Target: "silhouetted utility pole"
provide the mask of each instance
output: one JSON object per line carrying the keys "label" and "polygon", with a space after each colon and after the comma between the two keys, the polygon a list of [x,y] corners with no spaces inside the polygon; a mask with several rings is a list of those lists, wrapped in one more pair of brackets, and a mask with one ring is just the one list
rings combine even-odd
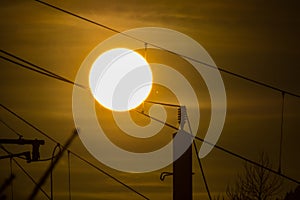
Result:
{"label": "silhouetted utility pole", "polygon": [[[190,146],[182,156],[175,161],[173,163],[173,200],[192,200],[192,147]],[[176,146],[181,145],[174,142],[173,149],[175,155],[179,148]],[[180,132],[176,134],[181,134]],[[188,136],[189,138],[190,140],[190,136]]]}
{"label": "silhouetted utility pole", "polygon": [[173,134],[173,138],[176,136],[176,138],[179,137],[179,139],[173,139],[173,154],[173,158],[176,159],[176,155],[180,155],[184,147],[188,146],[187,150],[175,161],[173,163],[173,172],[162,172],[160,176],[160,181],[164,181],[165,177],[173,175],[173,200],[192,200],[193,195],[192,194],[192,149],[193,137],[190,137],[192,133],[188,133],[184,131],[184,127],[187,120],[186,106],[180,106],[172,104],[157,102],[150,101],[146,101],[146,103],[159,104],[165,106],[173,107],[177,107],[178,111],[178,123],[180,126],[178,129],[177,127],[150,116],[141,111],[141,113],[146,116],[159,122],[175,130],[177,130],[177,132]]}
{"label": "silhouetted utility pole", "polygon": [[[190,145],[186,151],[177,160],[173,162],[173,200],[192,200],[192,146]],[[188,144],[192,144],[192,139],[190,135],[185,133],[186,132],[182,131],[185,124],[186,118],[186,112],[185,107],[181,106],[178,110],[178,122],[180,125],[180,130],[178,130],[178,132],[174,134],[174,138],[177,134],[180,134],[180,140],[178,141],[173,140],[173,152],[175,158],[175,155],[180,153],[183,143]]]}

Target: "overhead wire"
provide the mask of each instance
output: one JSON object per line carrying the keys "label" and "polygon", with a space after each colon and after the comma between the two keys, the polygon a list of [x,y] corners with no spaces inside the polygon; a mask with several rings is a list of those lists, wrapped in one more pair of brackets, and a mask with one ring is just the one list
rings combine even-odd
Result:
{"label": "overhead wire", "polygon": [[58,143],[55,139],[51,137],[41,130],[32,124],[28,121],[26,120],[22,117],[16,113],[14,112],[10,109],[2,104],[0,104],[0,108],[1,107],[5,110],[10,113],[17,118],[35,130],[50,140],[55,143]]}
{"label": "overhead wire", "polygon": [[[222,147],[215,145],[213,145],[217,148],[230,154],[243,160],[253,164],[261,167],[267,170],[274,172],[279,175],[299,184],[300,182],[296,180],[281,173],[277,173],[277,172],[271,169],[267,169],[266,167],[259,164],[238,154],[232,152]],[[8,108],[1,104],[1,107],[8,111],[9,112],[14,115],[22,121],[40,133],[52,141],[56,143],[57,143],[56,140],[55,140],[48,135],[43,132],[39,129],[34,126],[24,119],[19,117],[19,116],[12,112]],[[158,122],[163,123],[171,128],[176,129],[176,127],[167,123],[163,122],[160,120],[152,117],[144,113],[140,112],[139,113],[149,117],[153,119]],[[272,88],[274,89],[282,92],[285,94],[289,94],[296,97],[300,97],[299,95],[287,92],[278,88]],[[196,136],[195,139],[196,139],[211,145],[208,141],[204,141],[203,139]],[[153,103],[155,102],[147,101],[149,103]],[[55,78],[57,78],[53,76],[51,76],[49,77]],[[17,63],[15,64],[19,64],[22,65],[24,64]],[[15,63],[15,61],[11,61],[14,63]],[[25,66],[25,65],[23,66],[27,67],[29,66]],[[174,105],[177,106],[179,105]]]}
{"label": "overhead wire", "polygon": [[102,173],[111,178],[122,185],[130,190],[134,191],[137,194],[145,199],[149,200],[150,199],[141,193],[132,188],[128,185],[122,182],[118,179],[106,172],[94,164],[87,160],[81,156],[71,151],[69,152],[74,155],[74,156],[88,164]]}
{"label": "overhead wire", "polygon": [[[40,0],[34,0],[45,5],[53,8],[62,12],[66,13],[83,20],[101,27],[114,32],[122,34],[130,38],[143,42],[144,44],[148,44],[160,49],[164,50],[168,52],[191,60],[202,64],[206,66],[211,67],[220,71],[248,81],[280,92],[286,94],[296,97],[300,98],[300,95],[284,90],[279,88],[244,76],[221,68],[216,68],[216,66],[211,65],[207,63],[177,53],[147,42],[123,33],[117,30],[110,27],[81,16],[55,6]],[[240,155],[232,152],[224,148],[217,145],[214,145],[216,148],[232,155],[243,160],[263,168],[267,170],[299,184],[300,182],[281,173],[280,171],[278,172],[275,171],[257,163]],[[25,65],[7,58],[1,56],[1,58],[21,66],[25,68],[29,69],[56,79],[64,80],[53,74],[52,75],[48,73],[36,70]],[[199,140],[208,144],[213,145],[207,141],[203,140],[203,139],[196,136],[195,139]],[[45,136],[49,139],[53,141],[49,136],[43,134],[40,130],[35,128],[28,124],[30,126]],[[174,128],[174,126],[166,124],[164,121],[163,123],[171,128]],[[152,117],[143,113],[140,113],[152,118]],[[282,145],[280,148],[280,158],[281,156],[281,151]],[[1,103],[1,107],[6,108]],[[68,83],[75,84],[77,83],[71,82]],[[161,122],[158,118],[156,121]],[[27,124],[26,120],[23,121]],[[281,133],[281,139],[282,137],[282,131]],[[69,151],[73,154],[75,153]],[[282,138],[281,141],[282,144]],[[67,82],[69,81],[64,81]]]}
{"label": "overhead wire", "polygon": [[71,144],[78,134],[77,130],[75,129],[72,133],[72,135],[68,138],[64,144],[64,147],[51,162],[51,163],[47,168],[43,174],[40,178],[38,183],[39,184],[35,186],[33,190],[29,196],[28,200],[31,200],[35,198],[38,193],[39,190],[37,189],[40,187],[46,182],[50,174],[51,173],[52,173],[55,167],[62,157],[64,153],[68,148]]}
{"label": "overhead wire", "polygon": [[[18,161],[13,158],[13,160],[15,163],[27,176],[36,186],[37,184],[37,183],[31,175],[17,162]],[[40,187],[39,190],[50,200],[50,197],[43,188]]]}
{"label": "overhead wire", "polygon": [[[35,127],[34,127],[27,121],[23,119],[19,118],[19,116],[15,115],[16,114],[11,112],[11,111],[1,104],[1,106],[9,112],[10,112],[18,118],[37,131],[49,139],[54,142],[57,142],[52,138],[48,136],[50,135],[46,135],[40,130]],[[39,71],[31,68],[27,66],[12,60],[1,56],[0,57],[11,62],[29,69],[37,72],[57,79],[59,77],[52,75],[50,75],[44,72]],[[250,160],[239,155],[221,148],[222,150],[226,151],[231,154],[253,164]],[[300,96],[277,88],[272,88],[282,92],[284,94],[289,94],[296,97],[298,97]],[[281,163],[282,145],[282,136],[281,134],[280,145],[280,163]],[[163,123],[161,120],[154,118],[144,113],[140,112],[140,113],[153,119],[156,121]],[[296,180],[288,177],[286,175],[286,178],[292,181],[299,183],[300,182]],[[165,123],[165,125],[170,127],[171,128],[176,129],[176,127],[171,125],[167,123]],[[207,142],[200,138],[195,137],[197,138],[195,139],[202,140],[202,142]],[[67,81],[64,82],[72,83],[75,85],[77,85],[73,82]],[[146,101],[146,103],[155,103],[151,101],[150,101]],[[167,105],[166,103],[162,103],[162,105]],[[281,164],[280,165],[279,172],[281,169]],[[178,105],[175,105],[175,107],[178,107]],[[216,146],[214,147],[218,148],[220,147]],[[284,176],[282,173],[281,176]],[[63,79],[58,79],[61,80]]]}
{"label": "overhead wire", "polygon": [[[37,184],[37,183],[31,175],[20,165],[16,159],[12,158],[11,158],[14,162],[23,172],[36,186]],[[39,187],[39,190],[50,200],[50,197],[45,191],[42,187]],[[10,153],[4,146],[0,144],[0,148],[5,151],[8,155],[11,155],[11,151]]]}
{"label": "overhead wire", "polygon": [[[223,147],[216,144],[213,144],[208,141],[204,140],[204,139],[197,136],[190,134],[192,133],[185,132],[185,133],[190,135],[190,136],[195,138],[195,139],[212,146],[217,149],[222,151],[228,154],[237,158],[245,161],[263,169],[269,171],[290,181],[295,183],[300,184],[300,181],[297,180],[284,174],[270,168],[247,158],[237,153],[235,153]],[[178,128],[168,123],[154,117],[146,114],[142,112],[138,111],[136,111],[136,112],[141,114],[154,120],[159,123],[161,123],[168,127],[173,129],[174,130],[178,131]]]}
{"label": "overhead wire", "polygon": [[62,12],[70,15],[77,18],[85,21],[103,28],[108,30],[122,35],[137,41],[139,41],[145,44],[147,44],[147,49],[149,45],[162,50],[181,57],[198,63],[211,68],[214,69],[218,70],[225,73],[236,77],[256,84],[262,86],[266,87],[270,89],[285,93],[286,94],[300,98],[300,95],[292,92],[287,91],[277,87],[252,79],[242,75],[210,64],[200,60],[181,54],[180,54],[168,49],[166,49],[156,44],[150,43],[149,42],[130,35],[126,33],[120,31],[116,29],[98,22],[91,20],[87,18],[74,13],[61,8],[41,0],[34,0],[37,2]]}
{"label": "overhead wire", "polygon": [[[212,200],[211,194],[209,188],[206,177],[204,171],[203,166],[201,162],[200,157],[198,155],[198,151],[195,140],[193,140],[193,145],[199,166],[202,176],[206,191],[208,195],[209,200]],[[186,120],[188,124],[189,132],[193,135],[192,129],[190,123],[187,113],[185,113],[186,117]]]}
{"label": "overhead wire", "polygon": [[[21,58],[13,54],[3,50],[0,50],[0,52],[15,59],[19,61],[19,62],[3,56],[1,54],[0,58],[14,64],[26,69],[42,74],[42,75],[57,79],[58,80],[74,85],[84,88],[86,88],[85,87],[81,85],[63,77],[46,69]],[[22,63],[19,63],[21,62],[24,62]],[[31,66],[28,66],[29,65]]]}
{"label": "overhead wire", "polygon": [[21,138],[24,136],[18,132],[5,122],[1,119],[0,118],[0,122],[4,125],[15,134],[20,138]]}
{"label": "overhead wire", "polygon": [[[53,170],[51,170],[50,173],[50,194],[51,200],[53,200]],[[51,163],[51,165],[53,165],[53,161],[54,161],[56,149],[58,148],[60,151],[61,153],[60,145],[58,142],[57,144],[54,148],[52,152]]]}
{"label": "overhead wire", "polygon": [[[148,200],[149,198],[144,195],[133,188],[120,180],[107,172],[89,161],[78,154],[74,152],[67,148],[66,150],[69,150],[71,154],[72,154],[92,167],[96,169],[103,174],[109,177],[118,183],[122,185],[131,191],[135,193],[143,198]],[[59,142],[55,139],[47,134],[25,119],[19,115],[18,114],[2,104],[0,104],[0,108],[1,107],[19,119],[35,130],[39,133],[46,137],[53,142],[59,144]],[[60,144],[61,148],[65,148],[64,146]]]}
{"label": "overhead wire", "polygon": [[[0,118],[0,122],[4,124],[7,128],[14,132],[18,137],[19,135],[19,138],[23,138],[23,134],[22,136],[19,132],[16,131],[9,125],[1,119]],[[52,157],[46,158],[41,158],[33,162],[42,162],[51,160],[57,156],[55,155],[50,156]],[[20,156],[16,157],[19,158],[20,158],[24,160],[26,160],[28,159]]]}
{"label": "overhead wire", "polygon": [[[127,37],[144,43],[145,47],[145,56],[146,58],[146,53],[148,46],[149,45],[176,55],[193,61],[218,70],[225,73],[242,79],[256,84],[262,86],[266,87],[270,89],[278,91],[282,93],[284,98],[284,94],[287,94],[296,97],[300,98],[300,95],[287,91],[271,85],[255,80],[239,74],[230,71],[204,62],[175,52],[164,48],[159,46],[160,45],[153,44],[130,35],[122,32],[109,26],[94,21],[87,18],[66,10],[58,7],[46,2],[39,0],[35,0],[35,1],[65,13],[80,19],[98,26],[116,33],[121,34]],[[281,124],[280,148],[279,163],[279,169],[277,170],[281,171],[282,148],[282,136],[283,118]],[[53,73],[47,74],[40,71],[38,72],[40,73],[67,82],[73,84],[77,85],[77,84],[71,81],[65,79]],[[28,64],[32,65],[41,69],[41,68],[29,62],[19,58],[18,57],[11,54],[2,50],[0,51],[4,53],[20,60]],[[33,69],[11,60],[7,58],[1,56],[1,58],[32,70],[36,71],[38,71]],[[146,101],[146,103],[151,103],[150,101]],[[78,85],[81,87],[84,87],[80,85]],[[45,71],[48,72],[50,71]]]}

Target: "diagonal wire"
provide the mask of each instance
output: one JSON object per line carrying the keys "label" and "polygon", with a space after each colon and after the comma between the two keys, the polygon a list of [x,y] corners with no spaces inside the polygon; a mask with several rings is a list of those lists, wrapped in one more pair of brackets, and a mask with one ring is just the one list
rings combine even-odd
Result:
{"label": "diagonal wire", "polygon": [[[13,160],[15,164],[19,167],[34,184],[37,185],[37,183],[31,175],[18,163],[16,159],[12,158],[10,159]],[[40,187],[39,186],[39,190],[50,200],[50,196]],[[4,146],[0,144],[0,148],[5,151],[8,155],[12,155],[11,154]]]}
{"label": "diagonal wire", "polygon": [[[209,200],[213,200],[212,199],[209,188],[206,178],[202,164],[199,156],[198,151],[195,140],[194,139],[193,144],[195,151],[197,159],[201,172],[204,183],[208,196]],[[192,129],[190,123],[187,113],[185,113],[187,122],[188,123],[189,133],[193,135]]]}
{"label": "diagonal wire", "polygon": [[[0,50],[0,52],[1,52],[18,60],[19,61],[24,62],[22,63],[18,62],[11,59],[3,56],[1,54],[0,58],[9,62],[17,65],[23,68],[36,72],[49,77],[65,82],[82,88],[86,88],[85,87],[81,85],[63,77],[44,68],[36,65],[30,62],[16,56],[3,50]],[[24,63],[26,64],[23,64]],[[28,66],[29,65],[31,66]]]}
{"label": "diagonal wire", "polygon": [[202,176],[205,186],[208,196],[209,200],[213,200],[212,199],[208,185],[204,171],[201,161],[198,155],[198,151],[195,140],[194,139],[193,144],[194,148],[196,157],[197,157],[197,159],[201,172]]}
{"label": "diagonal wire", "polygon": [[67,79],[50,71],[41,67],[38,66],[34,64],[33,63],[19,57],[15,55],[4,50],[0,50],[0,52],[6,55],[16,59],[27,64],[32,66],[36,68],[41,71],[43,71],[56,77],[62,80],[65,80],[73,84],[75,84],[71,81],[70,81]]}
{"label": "diagonal wire", "polygon": [[[99,167],[95,165],[89,161],[83,158],[83,157],[67,148],[66,150],[69,150],[71,154],[72,154],[81,160],[85,162],[89,165],[112,179],[125,187],[131,191],[135,193],[145,199],[149,200],[149,198],[139,192],[130,186],[126,184],[117,178],[113,176],[107,172],[103,170]],[[22,117],[7,107],[2,104],[0,104],[0,108],[1,107],[19,119],[35,130],[41,134],[46,137],[53,142],[59,144],[59,142],[55,139],[44,132]],[[62,148],[66,148],[62,145],[61,146]]]}
{"label": "diagonal wire", "polygon": [[24,136],[22,135],[15,130],[5,122],[1,119],[0,118],[0,122],[4,125],[14,133],[18,136],[20,137],[18,138],[22,138]]}
{"label": "diagonal wire", "polygon": [[[18,167],[27,175],[29,179],[31,179],[32,182],[36,185],[37,185],[37,183],[34,179],[21,165],[13,158],[13,160]],[[50,196],[45,192],[45,190],[40,187],[39,190],[50,200]]]}
{"label": "diagonal wire", "polygon": [[[256,162],[245,157],[239,154],[229,150],[223,147],[216,144],[213,144],[208,141],[204,140],[204,139],[197,136],[191,134],[187,132],[184,133],[191,135],[190,136],[195,138],[195,139],[212,146],[217,149],[222,151],[232,156],[245,161],[263,169],[282,177],[292,182],[294,182],[298,184],[300,184],[300,181],[281,173]],[[178,131],[178,128],[168,123],[154,117],[148,115],[139,111],[136,111],[140,114],[150,118],[171,128],[174,130]]]}
{"label": "diagonal wire", "polygon": [[131,190],[137,194],[145,199],[149,200],[150,199],[139,192],[132,188],[126,184],[122,182],[118,179],[106,172],[94,164],[89,161],[85,159],[81,156],[71,151],[69,152],[79,159],[83,161],[89,165],[96,169],[107,176],[111,178],[122,185],[130,190]]}
{"label": "diagonal wire", "polygon": [[293,93],[279,88],[253,79],[247,77],[230,71],[210,64],[200,60],[198,60],[188,56],[180,54],[168,49],[166,49],[160,46],[143,40],[125,33],[106,25],[94,21],[87,18],[66,10],[53,5],[44,1],[40,0],[35,0],[35,1],[44,5],[52,8],[61,12],[68,14],[72,16],[103,28],[108,30],[122,35],[135,40],[154,47],[167,52],[198,63],[210,68],[215,69],[230,75],[253,83],[258,85],[263,86],[276,91],[283,92],[292,96],[294,96],[300,98],[300,95],[298,94]]}
{"label": "diagonal wire", "polygon": [[55,143],[58,143],[55,139],[51,137],[41,130],[35,126],[30,123],[30,122],[26,120],[22,117],[16,113],[11,110],[7,107],[2,104],[0,104],[1,107],[13,115],[17,118],[19,119],[32,128],[41,134],[46,137],[50,140]]}

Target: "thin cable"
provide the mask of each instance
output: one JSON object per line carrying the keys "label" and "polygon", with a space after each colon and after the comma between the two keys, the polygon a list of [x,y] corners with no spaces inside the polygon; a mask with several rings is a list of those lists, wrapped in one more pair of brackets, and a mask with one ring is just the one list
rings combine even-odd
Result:
{"label": "thin cable", "polygon": [[50,140],[55,143],[58,143],[55,139],[51,137],[41,130],[35,126],[33,125],[22,117],[8,108],[2,104],[0,104],[1,107],[13,115],[17,118],[22,121],[29,126],[41,134],[46,137]]}
{"label": "thin cable", "polygon": [[149,198],[142,194],[126,184],[121,181],[108,173],[103,170],[89,161],[85,159],[77,154],[71,151],[69,152],[74,155],[76,157],[85,162],[102,173],[111,178],[122,185],[145,199],[149,200]]}
{"label": "thin cable", "polygon": [[[205,186],[208,196],[209,200],[213,200],[212,199],[208,185],[205,175],[203,167],[200,159],[198,155],[198,151],[195,140],[193,140],[193,144],[195,151],[197,159],[201,172],[202,176]],[[188,127],[191,135],[192,134],[193,135],[192,129],[190,123],[187,113],[185,113],[187,122],[188,123]]]}
{"label": "thin cable", "polygon": [[[14,176],[13,173],[12,158],[11,156],[10,161],[10,176],[13,177]],[[13,196],[14,193],[13,180],[11,182],[11,199],[13,200],[14,198],[14,194]]]}
{"label": "thin cable", "polygon": [[231,151],[226,149],[223,147],[216,145],[213,144],[197,136],[196,135],[195,139],[199,140],[214,147],[215,148],[225,152],[231,155],[247,162],[264,169],[278,175],[282,177],[298,184],[300,184],[300,181],[297,180],[288,176],[278,172],[278,171],[272,169],[260,164],[245,157]]}
{"label": "thin cable", "polygon": [[[271,172],[288,180],[294,182],[298,184],[300,184],[300,181],[297,180],[281,173],[279,173],[279,172],[262,165],[243,156],[233,152],[220,146],[216,144],[213,144],[197,136],[195,136],[187,132],[184,133],[186,133],[198,140],[202,142],[212,146],[217,149],[222,151],[230,155],[245,161]],[[178,131],[178,128],[168,123],[146,114],[138,111],[136,111],[136,112],[148,117],[171,128],[177,131]]]}
{"label": "thin cable", "polygon": [[0,50],[0,52],[16,59],[32,66],[33,66],[39,70],[43,71],[54,76],[63,80],[69,81],[71,83],[72,83],[74,82],[70,81],[69,80],[63,77],[52,72],[48,70],[38,66],[28,61],[16,56],[16,55],[13,54],[3,50]]}
{"label": "thin cable", "polygon": [[[53,170],[51,170],[50,173],[50,199],[53,200]],[[57,148],[60,148],[60,144],[58,143],[54,148],[52,152],[51,165],[53,165],[53,160],[55,157],[55,155],[54,155]],[[61,153],[61,150],[60,151]]]}
{"label": "thin cable", "polygon": [[224,69],[207,63],[178,53],[172,51],[159,46],[160,45],[153,44],[148,42],[132,36],[122,32],[103,24],[93,21],[89,19],[73,13],[71,12],[58,7],[40,0],[35,0],[35,1],[57,10],[65,13],[85,21],[103,28],[111,31],[117,33],[121,34],[127,37],[143,43],[149,45],[170,53],[190,60],[199,63],[203,65],[220,71],[225,73],[256,84],[262,86],[278,91],[283,92],[292,96],[294,96],[300,98],[299,94],[292,93],[274,86],[261,82],[247,77],[230,71]]}
{"label": "thin cable", "polygon": [[47,6],[55,9],[70,15],[83,20],[90,23],[106,29],[111,31],[117,33],[121,34],[129,38],[133,39],[137,41],[143,42],[144,41],[137,38],[124,33],[117,30],[108,26],[102,24],[91,20],[87,18],[81,16],[73,13],[71,12],[58,7],[40,0],[35,0],[35,1],[45,5]]}
{"label": "thin cable", "polygon": [[[66,150],[69,150],[70,152],[71,153],[77,157],[91,166],[99,171],[117,182],[130,190],[145,199],[150,199],[131,187],[115,177],[111,175],[107,172],[103,170],[99,167],[93,164],[89,161],[85,159],[79,155],[74,152],[73,152],[67,148]],[[55,143],[59,143],[58,141],[51,137],[47,134],[32,124],[16,113],[5,106],[1,104],[0,105],[0,106],[13,115],[31,127],[39,133],[43,135]],[[64,149],[66,148],[62,145],[60,146]],[[49,198],[50,200],[50,197]]]}
{"label": "thin cable", "polygon": [[21,138],[24,136],[22,135],[15,130],[1,119],[0,118],[0,122],[3,124],[14,133],[20,138]]}
{"label": "thin cable", "polygon": [[282,96],[281,109],[281,122],[280,137],[279,155],[279,165],[278,172],[281,173],[282,156],[282,152],[283,138],[283,131],[284,115],[284,106],[285,94],[286,93],[282,92]]}
{"label": "thin cable", "polygon": [[[13,160],[22,171],[27,175],[29,179],[31,179],[32,182],[36,185],[37,185],[37,183],[33,178],[20,164],[14,159]],[[40,187],[39,186],[39,190],[50,200],[51,200],[49,195]]]}
{"label": "thin cable", "polygon": [[71,163],[70,156],[70,152],[68,149],[67,157],[68,155],[67,159],[68,157],[68,191],[69,193],[68,192],[69,200],[71,200]]}
{"label": "thin cable", "polygon": [[[15,57],[13,58],[18,58],[18,60],[26,63],[27,64],[31,65],[33,67],[30,67],[21,63],[8,58],[3,56],[0,56],[0,58],[9,62],[17,65],[21,67],[38,73],[55,79],[65,82],[70,84],[75,85],[82,88],[86,88],[85,87],[79,84],[75,83],[74,82],[62,77],[61,76],[47,70],[43,68],[31,63],[31,62],[23,60],[23,59],[17,57],[17,56],[10,54],[11,55]],[[2,53],[6,53],[5,51],[1,50],[0,50]]]}
{"label": "thin cable", "polygon": [[[216,66],[211,65],[207,63],[194,59],[184,55],[179,54],[175,52],[165,49],[154,44],[150,44],[153,46],[184,58],[186,58],[204,65],[212,68],[217,69],[223,72],[248,81],[274,90],[279,91],[285,94],[287,94],[300,98],[300,95],[280,89],[280,88],[272,86],[262,82],[257,81],[236,73],[220,68],[216,68]],[[131,37],[133,36],[128,35],[104,25],[93,21],[75,14],[52,5],[44,2],[43,1],[35,0],[38,2],[56,9],[76,17],[107,29],[117,33],[119,33],[128,37],[148,44],[148,43],[144,41],[137,38]],[[7,58],[1,56],[1,58],[29,69],[45,75],[54,78],[61,80],[56,76],[52,76],[49,74],[36,70],[33,69],[20,63],[13,61]],[[76,86],[76,83],[72,83],[75,84]],[[69,81],[64,81],[67,82]]]}
{"label": "thin cable", "polygon": [[[30,180],[36,185],[37,185],[37,183],[34,179],[21,165],[13,158],[12,159],[17,166],[24,172],[22,173],[25,173]],[[50,196],[40,187],[39,186],[40,192],[41,190],[43,194],[50,200]],[[0,144],[0,148],[3,150],[9,155],[11,154],[5,147]]]}
{"label": "thin cable", "polygon": [[195,151],[197,159],[201,172],[204,183],[208,196],[209,200],[212,200],[210,192],[207,181],[205,176],[203,167],[200,159],[198,155],[198,151],[195,140],[194,139],[193,144]]}
{"label": "thin cable", "polygon": [[58,77],[42,71],[38,70],[28,66],[21,63],[5,57],[4,56],[0,56],[1,59],[2,57],[2,59],[12,63],[18,65],[23,68],[36,72],[49,77],[57,79],[63,81],[62,79],[58,78]]}

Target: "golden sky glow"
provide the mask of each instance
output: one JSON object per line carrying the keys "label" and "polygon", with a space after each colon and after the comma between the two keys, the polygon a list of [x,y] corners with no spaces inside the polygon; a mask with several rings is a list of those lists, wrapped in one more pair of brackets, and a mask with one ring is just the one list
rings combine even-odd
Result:
{"label": "golden sky glow", "polygon": [[[127,1],[114,0],[106,1],[90,0],[86,1],[76,0],[63,1],[49,0],[50,3],[121,31],[139,27],[156,26],[177,30],[193,38],[205,48],[219,67],[300,95],[299,45],[300,23],[297,1],[229,1],[162,1],[158,0],[146,1],[131,0]],[[73,80],[83,60],[93,48],[114,33],[30,0],[2,0],[0,8],[0,45],[2,49]],[[218,144],[256,161],[258,153],[265,151],[273,162],[274,169],[277,169],[279,151],[281,94],[277,92],[222,73],[226,90],[228,106],[226,122]],[[21,68],[2,59],[0,80],[1,102],[21,115],[62,143],[70,136],[74,126],[72,111],[72,86]],[[140,199],[117,183],[76,159],[72,157],[72,191],[74,199]],[[171,166],[155,172],[142,174],[130,174],[116,171],[105,166],[91,156],[77,138],[72,145],[71,149],[125,182],[152,199],[172,199],[172,177],[167,177],[164,183],[159,180],[159,176],[162,171],[172,171]],[[296,159],[300,151],[299,141],[300,99],[287,95],[285,100],[283,154],[282,172],[300,180],[300,162]],[[236,173],[242,170],[243,162],[215,149],[202,161],[212,194],[216,195],[225,191],[227,184],[233,181]],[[190,66],[181,59],[165,53],[148,49],[148,61],[167,62],[186,76],[198,92],[201,110],[200,130],[198,134],[202,138],[209,122],[209,98],[205,84],[200,76],[194,77],[193,69],[185,70]],[[35,132],[3,110],[0,117],[12,126],[26,138],[46,139],[46,145],[41,147],[41,157],[50,157],[55,144]],[[55,199],[67,199],[67,159],[65,155],[54,172],[55,190]],[[15,183],[15,199],[23,199],[28,196],[34,186],[18,168],[13,166],[17,177]],[[194,160],[194,199],[207,199],[203,183],[196,160]],[[48,163],[36,163],[28,164],[20,160],[24,167],[38,180]],[[0,160],[0,185],[9,173],[9,160]],[[0,124],[1,138],[17,138],[6,127]],[[110,113],[101,115],[109,110],[99,107],[99,119],[111,120]],[[18,152],[29,148],[22,146],[6,146],[10,151]],[[167,92],[154,93],[149,96],[160,100],[164,98]],[[148,150],[142,143],[128,147],[140,151]],[[156,138],[158,147],[169,140],[162,136]],[[147,119],[136,118],[136,123],[147,123]],[[292,188],[296,185],[286,182],[286,188]],[[115,127],[107,126],[114,133],[118,133]],[[174,117],[169,117],[170,122],[176,124]],[[173,131],[165,127],[163,132],[168,133]],[[49,192],[49,181],[44,187]],[[119,140],[118,135],[112,135],[113,139]],[[119,141],[120,146],[124,145],[124,141]]]}

